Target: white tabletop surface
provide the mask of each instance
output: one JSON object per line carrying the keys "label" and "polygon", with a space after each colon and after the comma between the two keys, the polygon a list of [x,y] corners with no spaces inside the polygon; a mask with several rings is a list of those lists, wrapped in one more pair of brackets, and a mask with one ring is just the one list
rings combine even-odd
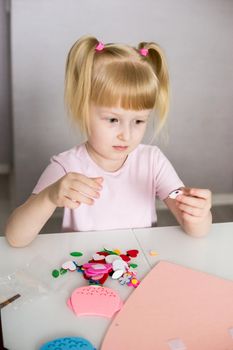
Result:
{"label": "white tabletop surface", "polygon": [[[152,268],[159,260],[164,260],[205,272],[224,278],[233,280],[233,222],[213,224],[210,232],[206,237],[198,238],[194,238],[184,233],[180,227],[166,227],[154,229],[141,229],[133,230],[149,264]],[[151,256],[150,253],[151,250],[155,251],[159,254],[156,256]]]}
{"label": "white tabletop surface", "polygon": [[[5,276],[23,269],[31,274],[37,289],[39,284],[46,285],[47,289],[45,297],[37,293],[29,295],[2,309],[2,318],[5,346],[11,350],[37,350],[43,343],[56,338],[70,336],[81,336],[88,339],[98,350],[104,335],[111,321],[101,317],[77,317],[66,307],[66,300],[74,289],[88,284],[77,272],[69,273],[55,280],[51,275],[52,270],[61,267],[62,263],[71,258],[69,254],[73,251],[79,251],[83,253],[83,257],[77,259],[80,264],[88,261],[94,253],[105,247],[112,249],[118,248],[123,252],[129,249],[137,249],[141,252],[134,261],[138,264],[137,277],[141,280],[158,261],[165,260],[210,273],[225,278],[233,280],[233,223],[224,223],[222,224],[213,224],[210,234],[203,238],[193,238],[184,234],[179,227],[169,227],[145,229],[122,230],[116,231],[46,234],[40,235],[27,248],[13,248],[8,245],[4,237],[0,237],[0,277],[3,281]],[[118,281],[114,281],[109,278],[104,285],[117,290],[124,301],[133,290],[133,287],[121,286]],[[149,255],[151,250],[155,251],[159,254],[155,256]]]}
{"label": "white tabletop surface", "polygon": [[[132,230],[120,230],[118,231],[66,233],[40,235],[27,248],[13,248],[8,245],[4,237],[0,238],[0,254],[1,258],[0,277],[5,276],[17,270],[25,269],[36,280],[46,282],[51,293],[46,298],[39,296],[31,295],[27,298],[19,299],[11,305],[6,306],[2,311],[2,317],[4,340],[4,346],[11,350],[36,350],[44,343],[52,339],[68,336],[81,336],[87,339],[98,349],[111,320],[101,317],[78,317],[67,307],[66,302],[71,293],[75,288],[88,285],[87,281],[77,272],[69,272],[55,280],[51,275],[52,270],[59,268],[66,260],[72,260],[70,253],[74,251],[79,251],[83,253],[82,257],[77,259],[80,264],[88,262],[94,253],[101,250],[105,247],[109,249],[120,249],[123,253],[130,249],[137,249],[141,252],[138,257],[131,260],[138,264],[137,275],[140,280],[151,268],[143,255]],[[121,286],[118,282],[109,278],[103,285],[117,290],[123,301],[133,291],[133,287]]]}

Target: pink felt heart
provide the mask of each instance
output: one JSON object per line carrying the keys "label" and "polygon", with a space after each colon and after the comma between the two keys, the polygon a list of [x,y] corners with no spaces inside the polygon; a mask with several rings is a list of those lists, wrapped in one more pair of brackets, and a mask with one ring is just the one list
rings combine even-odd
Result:
{"label": "pink felt heart", "polygon": [[97,253],[92,256],[92,257],[94,261],[98,261],[103,260],[103,256],[101,256],[101,255]]}

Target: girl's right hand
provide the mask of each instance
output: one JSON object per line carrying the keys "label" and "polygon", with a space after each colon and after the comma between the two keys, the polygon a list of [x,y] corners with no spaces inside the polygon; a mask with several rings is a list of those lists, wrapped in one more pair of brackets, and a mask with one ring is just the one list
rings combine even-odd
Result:
{"label": "girl's right hand", "polygon": [[77,173],[72,172],[67,174],[60,179],[56,182],[48,187],[48,196],[50,200],[55,206],[60,207],[65,207],[71,209],[75,209],[79,207],[81,203],[85,204],[90,205],[94,204],[94,200],[100,197],[99,191],[103,188],[102,187],[103,178],[99,177],[95,178],[90,178],[84,175]]}

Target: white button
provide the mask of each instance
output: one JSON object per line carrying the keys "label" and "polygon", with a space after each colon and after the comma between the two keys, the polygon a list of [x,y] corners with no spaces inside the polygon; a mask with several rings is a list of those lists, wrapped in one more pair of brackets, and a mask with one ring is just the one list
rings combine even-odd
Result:
{"label": "white button", "polygon": [[229,328],[228,330],[230,335],[231,335],[232,339],[233,337],[233,328]]}
{"label": "white button", "polygon": [[175,339],[168,341],[168,344],[171,350],[187,350],[187,349],[182,340],[180,339]]}

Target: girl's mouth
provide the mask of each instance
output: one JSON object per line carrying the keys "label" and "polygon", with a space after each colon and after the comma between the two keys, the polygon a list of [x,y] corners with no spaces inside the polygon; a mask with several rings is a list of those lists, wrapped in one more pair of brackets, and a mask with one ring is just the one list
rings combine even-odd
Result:
{"label": "girl's mouth", "polygon": [[113,146],[114,150],[121,151],[126,151],[128,148],[128,146]]}

